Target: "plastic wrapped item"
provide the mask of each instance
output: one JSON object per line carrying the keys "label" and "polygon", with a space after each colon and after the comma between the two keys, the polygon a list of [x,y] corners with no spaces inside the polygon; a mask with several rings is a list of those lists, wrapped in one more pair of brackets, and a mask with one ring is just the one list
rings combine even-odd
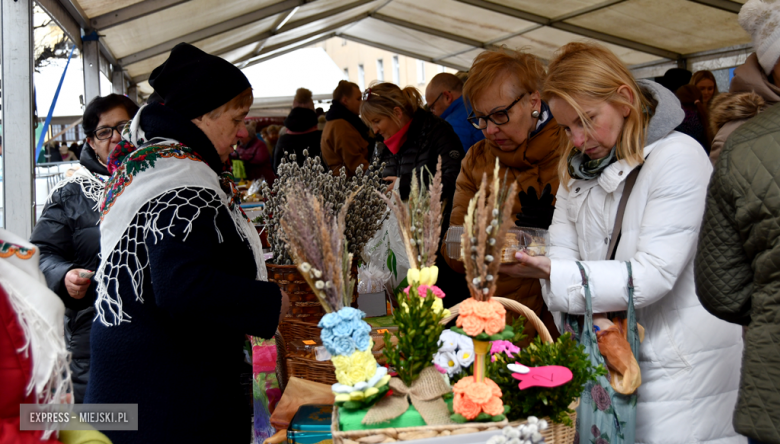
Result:
{"label": "plastic wrapped item", "polygon": [[317,348],[323,344],[319,338],[316,339],[303,339],[305,340],[297,339],[288,343],[288,353],[293,356],[301,357],[316,360],[317,356]]}
{"label": "plastic wrapped item", "polygon": [[[597,331],[599,350],[606,362],[609,369],[609,376],[610,384],[617,393],[628,395],[633,394],[641,384],[641,377],[640,368],[632,352],[627,339],[627,333],[626,320],[615,318],[611,321],[603,315],[594,315],[594,327]],[[644,338],[644,328],[638,325],[640,343]]]}
{"label": "plastic wrapped item", "polygon": [[390,280],[392,275],[391,272],[375,264],[371,264],[368,266],[361,266],[358,270],[358,284],[357,288],[359,294],[376,293],[384,293],[385,289],[385,283]]}
{"label": "plastic wrapped item", "polygon": [[[535,228],[520,227],[508,230],[501,256],[501,263],[512,263],[516,262],[515,255],[516,251],[523,251],[532,256],[546,256],[550,243],[549,231],[543,229]],[[448,229],[445,241],[448,256],[452,259],[461,259],[464,253],[461,248],[461,238],[463,231],[463,226],[452,226]]]}

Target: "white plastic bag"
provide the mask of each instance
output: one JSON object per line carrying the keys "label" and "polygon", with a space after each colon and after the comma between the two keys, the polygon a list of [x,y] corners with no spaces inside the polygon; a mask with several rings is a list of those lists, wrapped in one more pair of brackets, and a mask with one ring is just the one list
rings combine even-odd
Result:
{"label": "white plastic bag", "polygon": [[409,269],[409,263],[404,245],[398,227],[396,216],[391,212],[388,217],[372,239],[367,242],[363,252],[363,260],[370,265],[374,265],[382,271],[388,271],[390,274],[390,278],[385,284],[389,287],[388,289],[392,295],[396,295],[398,291],[402,290],[408,286],[406,279],[407,270]]}

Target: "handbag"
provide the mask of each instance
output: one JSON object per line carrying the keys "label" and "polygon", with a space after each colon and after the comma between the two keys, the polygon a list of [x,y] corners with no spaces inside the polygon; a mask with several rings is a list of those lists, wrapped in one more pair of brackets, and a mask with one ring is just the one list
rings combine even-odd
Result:
{"label": "handbag", "polygon": [[[593,444],[633,444],[635,437],[637,394],[625,395],[615,392],[606,376],[598,376],[595,382],[591,381],[585,385],[577,412],[576,432],[579,436],[579,440],[575,438],[575,442],[588,443],[582,439],[588,439]],[[575,336],[579,334],[579,342],[584,348],[589,357],[591,364],[595,367],[601,364],[606,368],[606,362],[599,350],[598,342],[593,326],[592,296],[587,274],[581,262],[576,262],[581,273],[586,302],[586,312],[583,318],[583,326],[581,334],[577,331],[579,327],[578,317],[566,315],[567,324],[575,331]],[[639,339],[634,303],[634,291],[631,261],[627,261],[628,277],[628,312],[621,313],[627,320],[628,331],[627,338],[634,357],[638,359]]]}
{"label": "handbag", "polygon": [[[637,394],[625,395],[615,392],[606,376],[598,376],[595,382],[589,382],[585,385],[577,412],[576,436],[575,442],[587,443],[586,438],[592,444],[633,444],[635,440]],[[565,324],[571,328],[588,355],[591,363],[595,367],[601,364],[606,368],[607,364],[599,349],[598,342],[593,326],[592,296],[587,274],[582,264],[578,260],[577,265],[580,271],[586,300],[586,312],[584,317],[565,315]],[[611,314],[607,317],[623,317],[627,319],[627,339],[634,356],[638,361],[639,337],[634,304],[634,290],[631,261],[626,261],[628,276],[628,306],[626,312]],[[619,203],[611,238],[605,260],[614,260],[616,250],[621,234],[623,217],[628,199],[641,169],[641,165],[632,171],[626,179],[622,196]],[[582,333],[578,331],[582,324]]]}

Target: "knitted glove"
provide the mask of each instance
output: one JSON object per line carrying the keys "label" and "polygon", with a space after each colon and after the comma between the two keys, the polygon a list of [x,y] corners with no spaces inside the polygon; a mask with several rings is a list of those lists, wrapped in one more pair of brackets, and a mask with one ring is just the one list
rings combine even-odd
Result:
{"label": "knitted glove", "polygon": [[519,200],[521,204],[521,213],[516,214],[517,220],[515,224],[520,227],[548,229],[552,221],[555,208],[553,202],[555,197],[551,192],[551,185],[547,184],[544,188],[541,196],[537,196],[537,193],[534,187],[529,187],[527,192],[519,191]]}

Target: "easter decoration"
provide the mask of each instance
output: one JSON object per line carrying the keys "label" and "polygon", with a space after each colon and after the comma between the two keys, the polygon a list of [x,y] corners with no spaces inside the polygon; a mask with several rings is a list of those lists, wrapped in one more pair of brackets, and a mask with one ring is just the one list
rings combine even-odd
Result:
{"label": "easter decoration", "polygon": [[[435,285],[438,277],[438,268],[434,265],[439,244],[443,209],[441,201],[442,188],[441,157],[437,165],[436,173],[430,177],[430,185],[426,187],[423,175],[413,174],[408,202],[404,203],[396,189],[390,198],[380,194],[396,217],[410,265],[407,275],[408,288],[398,294],[399,308],[393,312],[394,323],[398,326],[397,346],[385,348],[384,352],[388,365],[395,369],[398,375],[389,381],[393,394],[380,400],[365,415],[361,424],[379,427],[400,417],[413,408],[427,426],[452,424],[443,396],[451,392],[450,387],[432,363],[432,356],[438,352],[438,340],[444,328],[441,322],[450,312],[443,307],[442,298],[446,295]],[[385,343],[391,343],[390,333],[385,333]]]}
{"label": "easter decoration", "polygon": [[512,205],[506,203],[508,197],[516,194],[516,183],[506,186],[506,177],[501,182],[498,159],[495,165],[492,181],[489,185],[485,174],[478,191],[469,203],[461,241],[464,253],[464,264],[471,297],[460,304],[460,312],[453,330],[473,338],[475,356],[473,375],[462,378],[453,387],[454,396],[451,419],[459,423],[471,421],[502,421],[509,409],[502,401],[503,392],[496,383],[486,376],[486,356],[490,349],[490,341],[508,340],[514,336],[513,327],[506,325],[506,310],[498,301],[493,300],[500,263],[500,256],[508,229],[513,224],[511,211]]}
{"label": "easter decoration", "polygon": [[332,386],[336,404],[345,408],[359,408],[370,405],[387,393],[389,378],[386,367],[379,367],[372,353],[371,326],[361,319],[366,315],[361,311],[350,307],[355,282],[350,273],[352,258],[344,233],[348,211],[358,191],[347,196],[344,203],[336,214],[329,211],[322,197],[311,194],[305,184],[299,183],[286,189],[287,208],[280,222],[282,228],[287,235],[287,249],[298,270],[315,293],[326,313],[319,323],[323,345],[331,355],[331,360],[336,370],[337,383]]}

